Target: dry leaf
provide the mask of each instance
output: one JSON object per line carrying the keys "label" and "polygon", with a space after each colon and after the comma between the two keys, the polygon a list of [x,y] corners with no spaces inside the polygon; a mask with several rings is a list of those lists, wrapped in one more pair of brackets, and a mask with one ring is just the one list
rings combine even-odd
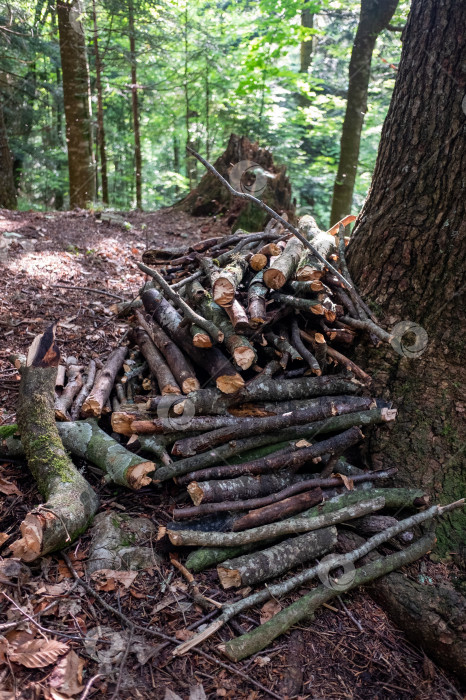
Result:
{"label": "dry leaf", "polygon": [[16,495],[23,496],[22,492],[19,490],[15,484],[0,476],[0,492],[6,495]]}
{"label": "dry leaf", "polygon": [[59,661],[49,677],[49,683],[50,689],[56,689],[63,695],[70,697],[78,694],[83,690],[82,679],[82,673],[84,665],[84,661],[72,650]]}
{"label": "dry leaf", "polygon": [[114,591],[118,584],[127,589],[131,586],[138,574],[138,571],[119,571],[108,569],[101,569],[92,573],[91,579],[95,581],[97,590],[110,591]]}
{"label": "dry leaf", "polygon": [[260,623],[263,624],[274,617],[277,613],[281,611],[282,607],[278,601],[272,599],[265,603],[261,609]]}
{"label": "dry leaf", "polygon": [[1,532],[0,533],[0,546],[4,544],[9,538],[10,537],[7,533]]}
{"label": "dry leaf", "polygon": [[23,564],[18,558],[9,558],[8,559],[0,560],[0,583],[17,583],[21,585],[25,583],[31,578],[31,570]]}
{"label": "dry leaf", "polygon": [[343,482],[344,486],[349,490],[353,490],[354,488],[354,484],[353,480],[345,475],[343,474],[337,473],[336,472],[335,477],[340,478]]}
{"label": "dry leaf", "polygon": [[265,657],[257,657],[254,659],[254,663],[255,663],[261,667],[262,667],[268,664],[271,660],[271,658],[267,656],[263,656]]}
{"label": "dry leaf", "polygon": [[18,646],[8,654],[10,661],[18,663],[28,668],[41,668],[55,662],[57,658],[69,650],[69,648],[66,644],[53,640],[47,640],[42,638],[26,642]]}

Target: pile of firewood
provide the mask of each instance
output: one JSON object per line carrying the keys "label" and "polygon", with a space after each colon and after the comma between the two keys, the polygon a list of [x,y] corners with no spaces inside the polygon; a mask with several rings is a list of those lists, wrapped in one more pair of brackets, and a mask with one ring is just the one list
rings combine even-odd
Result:
{"label": "pile of firewood", "polygon": [[[38,375],[53,369],[46,381],[56,383],[54,414],[59,423],[45,427],[73,455],[86,458],[105,472],[107,480],[135,489],[173,479],[179,488],[176,508],[169,507],[173,521],[159,534],[173,546],[194,547],[181,570],[198,572],[215,564],[223,588],[251,586],[280,577],[292,569],[334,551],[328,563],[316,565],[223,609],[222,615],[202,635],[177,649],[181,653],[222,627],[236,613],[275,595],[284,595],[318,576],[323,584],[255,631],[228,643],[223,650],[234,660],[256,652],[332,596],[377,577],[421,556],[435,541],[431,531],[415,540],[412,530],[445,511],[437,505],[401,521],[382,511],[427,506],[422,490],[378,487],[396,472],[368,472],[352,465],[344,455],[364,438],[361,428],[394,421],[397,410],[371,395],[371,378],[345,355],[361,331],[375,344],[391,339],[356,292],[346,270],[344,225],[330,232],[320,232],[311,216],[301,219],[298,232],[312,243],[314,252],[273,220],[263,232],[206,240],[189,248],[183,255],[168,251],[147,251],[139,267],[151,277],[137,300],[119,305],[117,311],[128,318],[128,344],[113,351],[103,366],[91,361],[85,373],[73,357],[58,372],[53,333],[44,334],[31,349],[23,373],[18,419],[21,440],[8,439],[10,453],[25,451],[31,469],[46,499],[45,507],[28,515],[22,526],[22,538],[10,548],[27,561],[63,545],[84,528],[99,505],[72,464],[66,464],[67,482],[66,502],[73,498],[73,521],[60,507],[63,485],[45,471],[34,450],[46,429],[26,404],[33,399],[39,412],[49,410]],[[113,436],[99,427],[96,421],[109,413]],[[350,578],[329,575],[347,564],[352,566]],[[392,552],[386,556],[374,555],[375,548],[388,542]],[[211,606],[195,587],[198,601]],[[365,555],[364,566],[353,567]]]}

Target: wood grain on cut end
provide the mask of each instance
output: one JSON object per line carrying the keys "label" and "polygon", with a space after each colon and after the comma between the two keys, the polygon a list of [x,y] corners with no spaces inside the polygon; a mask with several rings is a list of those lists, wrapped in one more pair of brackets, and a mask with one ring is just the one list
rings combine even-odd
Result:
{"label": "wood grain on cut end", "polygon": [[316,304],[318,305],[310,306],[309,310],[315,315],[324,315],[324,307],[320,304]]}
{"label": "wood grain on cut end", "polygon": [[316,270],[309,266],[304,266],[298,270],[296,274],[296,279],[299,281],[317,281],[321,279],[324,274],[324,270]]}
{"label": "wood grain on cut end", "polygon": [[193,337],[193,346],[200,348],[209,348],[213,346],[212,338],[206,333],[196,333]]}
{"label": "wood grain on cut end", "polygon": [[216,382],[216,386],[222,393],[229,394],[235,393],[244,386],[245,383],[243,378],[238,374],[231,375],[225,375],[217,377]]}
{"label": "wood grain on cut end", "polygon": [[167,395],[174,394],[178,395],[182,394],[180,389],[177,385],[167,384],[161,388],[161,393],[163,397],[163,395]]}
{"label": "wood grain on cut end", "polygon": [[193,391],[198,391],[196,390],[200,389],[200,384],[198,380],[194,377],[190,377],[182,382],[182,390],[184,394],[187,394]]}
{"label": "wood grain on cut end", "polygon": [[88,417],[97,417],[101,415],[102,408],[100,401],[91,394],[87,398],[83,404],[81,412],[83,416]]}
{"label": "wood grain on cut end", "polygon": [[264,272],[263,280],[267,287],[272,289],[277,290],[283,287],[286,282],[286,277],[281,271],[271,268]]}
{"label": "wood grain on cut end", "polygon": [[134,489],[137,490],[150,484],[152,480],[151,476],[149,476],[155,472],[155,466],[153,462],[147,461],[135,465],[128,470],[126,475],[129,486]]}
{"label": "wood grain on cut end", "polygon": [[234,298],[235,294],[235,286],[228,280],[224,278],[220,278],[214,283],[212,291],[213,293],[213,298],[216,303],[221,306],[227,306],[231,304]]}
{"label": "wood grain on cut end", "polygon": [[266,267],[268,261],[267,256],[261,253],[257,253],[252,256],[249,262],[250,266],[253,270],[257,272],[261,270]]}
{"label": "wood grain on cut end", "polygon": [[239,587],[241,584],[241,576],[238,570],[227,569],[218,565],[217,571],[219,578],[221,584],[224,589],[228,589],[234,587]]}
{"label": "wood grain on cut end", "polygon": [[254,363],[256,356],[254,350],[248,347],[239,347],[234,350],[233,356],[236,363],[242,370],[246,370]]}
{"label": "wood grain on cut end", "polygon": [[187,490],[193,502],[196,506],[200,505],[204,497],[204,494],[202,490],[199,486],[197,482],[193,481],[187,486]]}
{"label": "wood grain on cut end", "polygon": [[111,416],[111,425],[113,432],[130,437],[133,433],[132,425],[134,418],[132,415],[125,412],[113,412]]}

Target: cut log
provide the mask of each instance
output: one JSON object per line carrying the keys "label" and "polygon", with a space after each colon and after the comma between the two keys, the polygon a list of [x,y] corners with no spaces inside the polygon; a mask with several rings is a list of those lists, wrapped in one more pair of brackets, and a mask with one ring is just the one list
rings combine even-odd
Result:
{"label": "cut log", "polygon": [[234,520],[231,529],[233,532],[237,532],[262,525],[268,524],[299,513],[319,503],[323,500],[323,494],[321,488],[314,488],[308,491],[294,495],[270,505],[253,510],[241,517]]}
{"label": "cut log", "polygon": [[146,359],[151,373],[157,380],[162,396],[170,394],[181,394],[181,390],[168,366],[165,362],[163,357],[147,333],[139,327],[134,330],[134,339]]}
{"label": "cut log", "polygon": [[244,371],[257,361],[257,355],[253,346],[246,337],[236,333],[224,309],[213,301],[205,297],[198,306],[205,317],[210,319],[221,329],[224,334],[224,340],[225,346],[237,365]]}
{"label": "cut log", "polygon": [[238,439],[253,435],[257,435],[267,431],[275,431],[293,425],[300,425],[322,420],[329,417],[357,411],[368,410],[375,407],[375,403],[371,398],[359,397],[357,401],[345,402],[347,401],[337,402],[329,398],[327,402],[319,405],[301,409],[282,415],[259,418],[238,418],[229,422],[226,427],[206,433],[195,438],[183,440],[175,444],[171,454],[178,456],[190,456],[212,448],[232,440]]}
{"label": "cut log", "polygon": [[266,297],[268,293],[268,289],[263,282],[263,270],[254,277],[249,286],[248,291],[248,311],[252,327],[257,328],[265,323],[267,318],[266,305]]}
{"label": "cut log", "polygon": [[75,399],[70,412],[71,420],[77,420],[80,414],[81,408],[85,400],[91,391],[96,377],[97,367],[95,360],[90,360],[87,369],[86,378],[84,383],[76,398]]}
{"label": "cut log", "polygon": [[251,325],[249,319],[245,310],[242,306],[237,299],[234,299],[231,305],[224,308],[229,317],[232,324],[234,328],[235,332],[240,333],[247,332],[251,330]]}
{"label": "cut log", "polygon": [[21,369],[20,389],[17,409],[18,425],[29,468],[45,501],[44,505],[39,506],[27,514],[20,527],[22,537],[10,546],[15,557],[28,561],[65,546],[86,529],[98,508],[98,498],[91,487],[74,466],[66,452],[57,430],[54,413],[55,385],[59,355],[55,339],[55,328],[52,326],[34,340],[28,353],[26,366]]}
{"label": "cut log", "polygon": [[[310,446],[294,450],[281,450],[264,457],[237,465],[223,465],[218,467],[214,473],[217,480],[197,482],[192,482],[188,487],[188,491],[195,505],[231,500],[238,500],[264,494],[257,494],[249,495],[248,491],[251,481],[251,475],[258,475],[276,471],[286,467],[288,471],[294,472],[306,464],[310,463],[316,457],[323,454],[341,453],[341,451],[357,443],[363,437],[361,431],[355,426],[344,432]],[[235,475],[234,478],[228,479],[231,474]],[[261,480],[257,479],[258,486]]]}
{"label": "cut log", "polygon": [[263,280],[266,287],[276,290],[284,286],[288,279],[292,277],[296,270],[303,250],[303,244],[295,237],[291,237],[288,242],[282,254],[272,261],[270,266],[263,274]]}
{"label": "cut log", "polygon": [[238,256],[232,262],[222,269],[215,270],[211,275],[213,300],[220,306],[229,306],[234,300],[237,288],[243,277],[248,266],[247,260],[243,257]]}
{"label": "cut log", "polygon": [[[155,481],[160,481],[179,476],[198,469],[202,469],[213,465],[224,459],[248,450],[273,444],[279,441],[310,439],[316,436],[348,429],[354,426],[372,425],[385,422],[390,422],[396,418],[396,410],[383,408],[337,416],[325,420],[300,426],[292,426],[283,429],[272,435],[253,436],[220,446],[207,452],[180,460],[169,467],[158,470],[155,476]],[[226,465],[224,469],[230,469]]]}
{"label": "cut log", "polygon": [[301,356],[306,362],[312,371],[317,376],[321,376],[322,371],[316,358],[306,347],[302,341],[298,324],[296,317],[293,317],[291,328],[292,340],[294,346]]}
{"label": "cut log", "polygon": [[[323,478],[319,476],[307,478],[307,475],[290,476],[290,484],[280,491],[259,498],[236,501],[223,501],[219,503],[209,503],[173,510],[173,520],[181,520],[219,512],[231,512],[261,508],[276,503],[293,495],[309,489],[320,488],[329,488],[342,486],[344,482],[340,474],[334,478]],[[395,474],[397,470],[386,470],[388,471],[371,472],[356,474],[349,479],[351,484],[370,482],[387,479]],[[391,518],[391,516],[376,516],[380,518]]]}
{"label": "cut log", "polygon": [[382,509],[386,503],[382,496],[355,505],[342,508],[332,513],[311,517],[305,512],[301,516],[239,532],[206,532],[191,530],[174,530],[166,529],[171,543],[177,546],[233,546],[251,543],[279,537],[286,535],[316,530],[359,517]]}
{"label": "cut log", "polygon": [[74,364],[69,364],[67,367],[67,383],[60,396],[55,399],[55,416],[56,420],[67,421],[71,421],[72,419],[69,412],[75,397],[83,386],[83,382],[81,372],[81,367]]}
{"label": "cut log", "polygon": [[237,558],[224,561],[222,565],[217,567],[217,570],[222,587],[226,589],[233,587],[256,585],[271,578],[279,576],[297,566],[322,555],[331,550],[337,541],[337,531],[335,527],[330,527],[313,532],[309,532],[299,536],[291,538],[269,548],[251,554],[247,554]]}
{"label": "cut log", "polygon": [[100,417],[104,407],[109,397],[117,374],[122,366],[128,350],[126,347],[119,347],[111,353],[102,369],[98,371],[96,377],[93,388],[91,392],[82,405],[81,414],[87,417]]}
{"label": "cut log", "polygon": [[267,256],[260,252],[253,255],[249,260],[249,264],[252,269],[256,272],[263,270],[268,264],[268,260]]}
{"label": "cut log", "polygon": [[324,307],[320,299],[305,299],[279,293],[274,293],[272,298],[281,305],[290,307],[302,311],[306,311],[313,315],[318,316],[324,315]]}
{"label": "cut log", "polygon": [[163,355],[168,365],[183,393],[188,394],[189,392],[198,390],[200,385],[192,366],[179,348],[164,331],[153,319],[148,325],[150,332],[150,337],[158,349]]}
{"label": "cut log", "polygon": [[216,348],[210,348],[203,350],[193,347],[189,332],[181,326],[182,319],[173,307],[163,297],[160,293],[153,289],[146,291],[143,295],[143,301],[146,311],[155,317],[157,321],[170,335],[173,339],[186,353],[193,361],[201,367],[215,380],[217,387],[222,393],[229,394],[235,393],[244,386],[244,380],[235,370],[226,357]]}

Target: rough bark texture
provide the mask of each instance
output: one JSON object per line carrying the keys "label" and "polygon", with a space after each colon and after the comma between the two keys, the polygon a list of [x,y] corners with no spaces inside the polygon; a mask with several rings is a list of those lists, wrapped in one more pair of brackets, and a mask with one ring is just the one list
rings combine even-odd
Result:
{"label": "rough bark texture", "polygon": [[[236,189],[260,196],[267,204],[280,213],[287,213],[292,220],[294,213],[294,206],[291,199],[291,186],[284,166],[276,166],[273,162],[273,157],[270,151],[260,148],[257,143],[251,143],[247,138],[231,134],[226,150],[217,160],[214,165],[220,174],[229,179],[233,165],[244,162],[244,166],[238,173],[238,177],[234,177]],[[229,225],[251,231],[262,231],[268,215],[249,203],[234,200],[232,196],[211,173],[206,173],[194,190],[176,205],[195,216],[202,216],[218,214],[226,214]],[[263,192],[255,191],[254,169],[248,173],[248,168],[257,164],[274,176],[266,179],[267,186]],[[264,182],[261,175],[257,186]]]}
{"label": "rough bark texture", "polygon": [[372,55],[378,35],[389,24],[398,4],[398,0],[362,0],[359,23],[354,41],[349,70],[348,99],[341,139],[341,145],[339,166],[334,188],[331,217],[331,226],[351,212],[353,193],[358,162],[361,133],[364,119],[367,108],[367,97],[370,74]]}
{"label": "rough bark texture", "polygon": [[102,201],[105,206],[109,204],[107,164],[105,137],[103,96],[102,83],[102,65],[99,47],[99,41],[96,2],[96,0],[93,0],[92,5],[93,28],[94,30],[93,42],[95,62],[96,83],[97,105],[97,136],[100,159],[100,167],[102,190]]}
{"label": "rough bark texture", "polygon": [[[466,382],[464,358],[466,239],[464,174],[466,167],[466,152],[464,148],[464,94],[460,86],[466,82],[464,55],[464,8],[454,0],[414,0],[404,37],[402,55],[391,105],[383,128],[372,188],[356,227],[347,254],[351,275],[364,297],[375,302],[390,324],[407,320],[424,328],[429,339],[424,353],[422,337],[415,326],[414,331],[419,344],[415,346],[408,335],[392,349],[361,349],[361,364],[370,371],[377,367],[376,390],[399,407],[399,418],[388,438],[375,431],[370,446],[375,464],[385,466],[398,465],[400,483],[415,483],[427,489],[442,502],[459,499],[464,481],[464,447],[466,440],[463,387]],[[466,520],[464,509],[450,513],[437,530],[439,551],[460,551]]]}
{"label": "rough bark texture", "polygon": [[66,136],[68,155],[70,207],[78,207],[85,208],[87,204],[93,201],[95,193],[95,177],[92,152],[90,102],[88,96],[89,77],[84,32],[80,19],[81,11],[77,0],[68,3],[63,0],[57,0],[57,10],[63,83],[64,104],[66,123]]}
{"label": "rough bark texture", "polygon": [[4,121],[3,105],[0,102],[0,208],[12,209],[16,209],[17,200],[16,199],[16,191],[13,174],[13,162]]}
{"label": "rough bark texture", "polygon": [[223,562],[217,569],[221,584],[225,589],[230,587],[244,585],[249,586],[276,577],[309,560],[320,556],[328,551],[337,543],[337,531],[335,527],[331,527],[313,532],[307,533],[284,541],[267,549]]}

